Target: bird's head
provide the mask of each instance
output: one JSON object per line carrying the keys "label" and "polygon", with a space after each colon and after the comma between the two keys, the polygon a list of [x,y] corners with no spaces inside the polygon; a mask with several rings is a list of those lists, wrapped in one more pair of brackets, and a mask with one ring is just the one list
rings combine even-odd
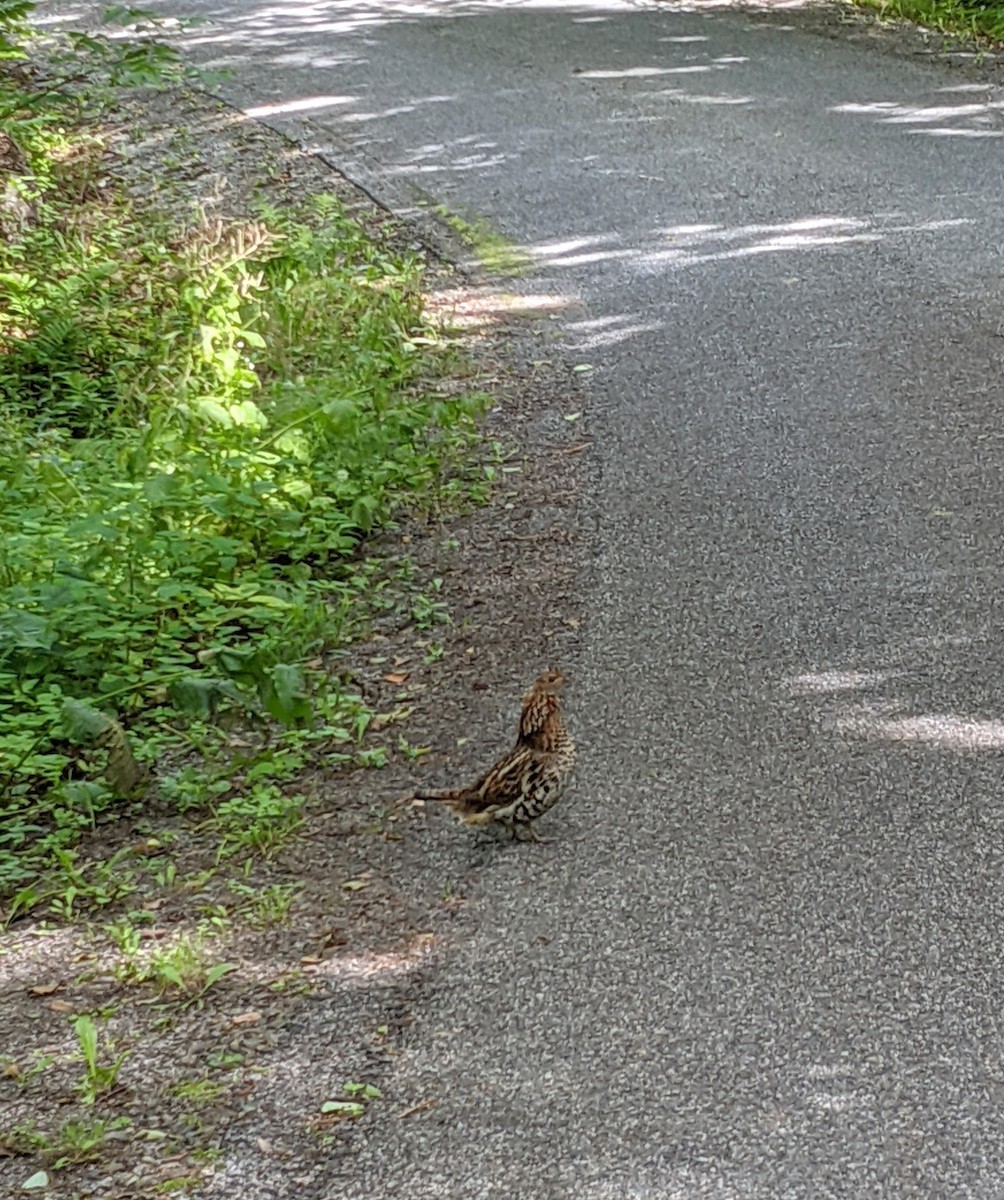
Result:
{"label": "bird's head", "polygon": [[533,691],[539,695],[553,695],[558,693],[566,682],[566,677],[559,669],[551,668],[539,675],[533,686]]}

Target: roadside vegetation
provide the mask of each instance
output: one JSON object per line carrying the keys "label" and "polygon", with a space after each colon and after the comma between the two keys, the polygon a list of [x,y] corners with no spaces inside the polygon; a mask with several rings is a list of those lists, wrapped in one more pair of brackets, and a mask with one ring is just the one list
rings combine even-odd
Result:
{"label": "roadside vegetation", "polygon": [[1004,42],[1004,2],[1000,0],[856,0],[863,7],[876,12],[881,18],[909,20],[942,33],[987,39],[994,42]]}
{"label": "roadside vegetation", "polygon": [[[436,598],[409,597],[406,569],[389,570],[368,546],[403,511],[431,512],[481,495],[486,472],[472,467],[478,399],[437,385],[456,352],[422,310],[422,259],[374,239],[332,196],[314,195],[293,210],[262,204],[252,220],[228,221],[162,211],[121,188],[102,133],[102,113],[123,87],[174,83],[184,72],[172,52],[154,42],[64,33],[40,46],[29,27],[33,4],[3,0],[0,4],[0,223],[0,434],[6,447],[0,463],[0,913],[7,922],[33,912],[65,918],[115,902],[136,886],[137,862],[130,850],[90,855],[84,848],[102,823],[130,814],[155,845],[157,814],[196,819],[220,857],[267,855],[299,827],[305,803],[297,779],[321,755],[327,767],[379,766],[386,751],[366,738],[375,716],[340,668],[341,654],[381,607],[413,604],[432,622]],[[143,13],[117,8],[110,18],[151,28]]]}

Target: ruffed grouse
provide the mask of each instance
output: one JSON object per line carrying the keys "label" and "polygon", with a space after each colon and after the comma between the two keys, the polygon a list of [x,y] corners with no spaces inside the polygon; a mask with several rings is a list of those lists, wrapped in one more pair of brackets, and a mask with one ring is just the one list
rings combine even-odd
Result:
{"label": "ruffed grouse", "polygon": [[438,801],[451,805],[466,825],[481,826],[497,823],[510,830],[513,840],[524,840],[518,831],[525,831],[530,840],[542,842],[531,824],[557,803],[572,773],[575,761],[575,747],[562,715],[558,693],[566,680],[559,670],[550,670],[539,676],[523,698],[517,740],[512,750],[468,787],[415,792],[416,799]]}

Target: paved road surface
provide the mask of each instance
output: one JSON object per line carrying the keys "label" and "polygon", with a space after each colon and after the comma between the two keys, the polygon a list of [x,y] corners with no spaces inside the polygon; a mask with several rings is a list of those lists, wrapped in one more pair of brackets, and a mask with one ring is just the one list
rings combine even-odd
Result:
{"label": "paved road surface", "polygon": [[396,1097],[440,1096],[433,1113],[374,1127],[352,1177],[332,1184],[329,1200],[550,1199],[1004,1197],[1004,642],[999,595],[1004,571],[1004,258],[1004,96],[935,65],[718,11],[682,13],[634,3],[204,2],[217,21],[190,39],[196,57],[233,67],[228,96],[322,146],[333,136],[360,168],[378,163],[387,189],[411,181],[457,210],[484,213],[541,265],[525,288],[581,296],[588,310],[568,327],[577,357],[595,364],[595,543],[573,707],[583,747],[581,780],[556,845],[498,857],[481,879],[483,905],[470,939],[432,982],[389,1086]]}

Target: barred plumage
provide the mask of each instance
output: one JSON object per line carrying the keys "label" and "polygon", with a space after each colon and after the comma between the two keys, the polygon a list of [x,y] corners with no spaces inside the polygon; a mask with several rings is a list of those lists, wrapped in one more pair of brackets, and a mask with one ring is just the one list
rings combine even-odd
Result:
{"label": "barred plumage", "polygon": [[446,803],[458,813],[463,823],[477,827],[497,823],[509,829],[514,839],[521,840],[518,831],[524,831],[531,840],[541,841],[531,823],[551,809],[561,797],[575,765],[575,747],[562,715],[558,693],[566,680],[560,671],[550,670],[539,677],[523,698],[517,740],[512,750],[468,787],[415,792],[415,798]]}

